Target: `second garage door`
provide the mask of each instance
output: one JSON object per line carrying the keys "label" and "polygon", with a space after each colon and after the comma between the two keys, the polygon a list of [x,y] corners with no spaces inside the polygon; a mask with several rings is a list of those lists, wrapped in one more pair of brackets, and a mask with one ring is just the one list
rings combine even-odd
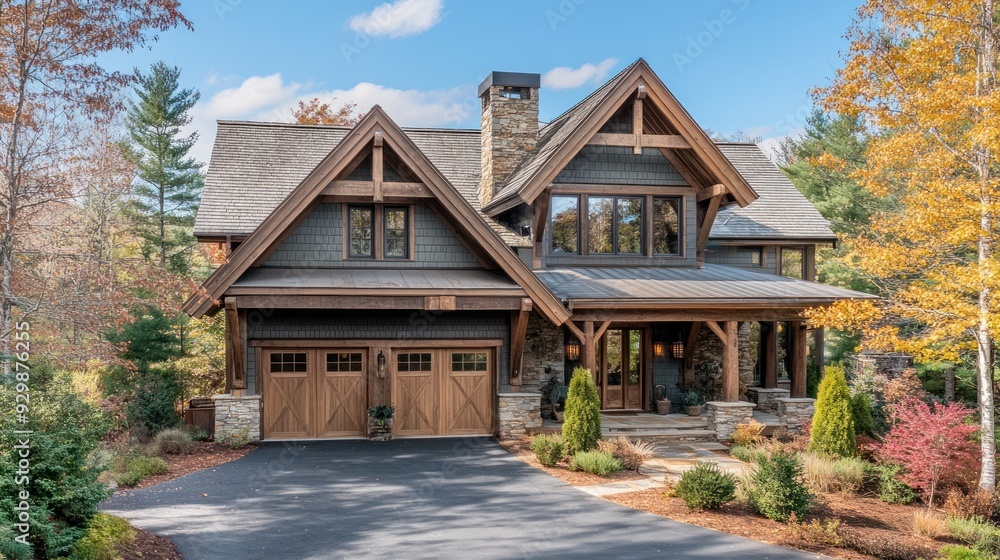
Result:
{"label": "second garage door", "polygon": [[394,352],[392,395],[395,407],[394,431],[397,436],[458,435],[490,435],[493,430],[493,352],[489,349],[405,349]]}

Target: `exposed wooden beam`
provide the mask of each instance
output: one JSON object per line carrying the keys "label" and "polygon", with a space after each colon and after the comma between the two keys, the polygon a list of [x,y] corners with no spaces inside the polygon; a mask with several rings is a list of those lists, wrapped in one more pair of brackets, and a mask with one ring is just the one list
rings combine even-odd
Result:
{"label": "exposed wooden beam", "polygon": [[234,298],[227,298],[225,302],[225,350],[227,385],[231,390],[242,390],[247,388],[247,355],[246,310],[239,308]]}
{"label": "exposed wooden beam", "polygon": [[717,214],[721,203],[721,196],[717,196],[710,200],[706,209],[703,220],[699,227],[696,249],[696,259],[699,264],[703,262],[704,258],[704,252]]}
{"label": "exposed wooden beam", "polygon": [[634,138],[633,153],[635,155],[642,155],[643,119],[643,100],[641,97],[637,97],[633,103],[633,114],[632,129]]}
{"label": "exposed wooden beam", "polygon": [[823,327],[819,327],[812,330],[814,341],[814,353],[813,357],[816,364],[821,375],[825,372],[825,331]]}
{"label": "exposed wooden beam", "polygon": [[381,347],[387,347],[453,348],[500,347],[504,345],[503,339],[339,339],[335,340],[299,339],[256,339],[251,342],[251,347],[278,347],[282,348],[295,347],[338,348]]}
{"label": "exposed wooden beam", "polygon": [[716,321],[710,321],[705,321],[705,323],[713,332],[725,346],[727,342],[727,338],[728,334],[723,329]]}
{"label": "exposed wooden beam", "polygon": [[595,341],[600,340],[600,339],[611,325],[611,321],[609,320],[603,322],[599,328],[595,331],[594,335]]}
{"label": "exposed wooden beam", "polygon": [[530,313],[530,299],[526,310],[523,305],[520,310],[512,312],[511,317],[510,340],[511,338],[509,365],[509,381],[512,391],[519,391],[522,381],[522,361],[527,329]]}
{"label": "exposed wooden beam", "polygon": [[584,321],[583,338],[581,341],[583,347],[582,366],[590,371],[592,375],[596,375],[596,340],[594,336],[594,321]]}
{"label": "exposed wooden beam", "polygon": [[724,328],[726,337],[723,341],[722,362],[722,400],[726,402],[735,402],[739,400],[739,361],[738,338],[738,321],[725,321]]}
{"label": "exposed wooden beam", "polygon": [[607,146],[630,147],[634,149],[638,145],[641,155],[641,148],[690,149],[690,144],[680,135],[631,134],[615,133],[596,133],[587,143],[588,145]]}
{"label": "exposed wooden beam", "polygon": [[384,170],[383,151],[383,142],[381,130],[375,130],[374,134],[372,160],[373,194],[373,198],[375,202],[382,202],[384,198],[383,187],[383,174]]}
{"label": "exposed wooden beam", "polygon": [[[374,182],[370,181],[333,181],[323,189],[321,195],[327,197],[351,197],[370,198],[374,197],[375,191]],[[398,198],[435,198],[430,190],[422,183],[398,182],[383,182],[382,190],[383,199]]]}
{"label": "exposed wooden beam", "polygon": [[551,196],[545,193],[541,194],[534,204],[531,228],[531,233],[533,241],[532,268],[541,268],[544,251],[543,243],[545,226],[548,220],[547,218]]}
{"label": "exposed wooden beam", "polygon": [[[377,295],[360,296],[338,295],[251,295],[232,297],[227,297],[227,301],[232,299],[243,309],[399,309],[422,310],[443,310],[441,296],[399,296]],[[445,306],[453,305],[455,310],[474,310],[478,309],[503,310],[520,310],[523,293],[507,297],[485,296],[450,296],[455,299],[446,301]]]}
{"label": "exposed wooden beam", "polygon": [[582,343],[585,336],[584,332],[571,321],[568,321],[563,325],[572,332],[578,341]]}
{"label": "exposed wooden beam", "polygon": [[693,321],[684,347],[684,356],[683,360],[684,375],[681,379],[682,386],[684,383],[684,379],[688,376],[693,374],[694,356],[694,352],[699,336],[703,322],[697,321]]}
{"label": "exposed wooden beam", "polygon": [[791,398],[805,398],[807,393],[806,378],[806,366],[807,346],[804,325],[802,321],[793,321],[789,323],[789,339],[791,343],[791,351],[790,392]]}
{"label": "exposed wooden beam", "polygon": [[761,322],[763,338],[762,344],[763,356],[763,388],[777,388],[777,358],[778,354],[777,323],[773,322]]}
{"label": "exposed wooden beam", "polygon": [[726,185],[719,183],[701,190],[697,193],[696,200],[699,202],[727,194],[729,191]]}

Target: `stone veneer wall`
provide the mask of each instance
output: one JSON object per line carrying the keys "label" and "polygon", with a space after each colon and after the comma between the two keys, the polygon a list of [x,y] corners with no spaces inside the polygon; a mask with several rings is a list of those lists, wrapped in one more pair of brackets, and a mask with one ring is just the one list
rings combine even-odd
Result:
{"label": "stone veneer wall", "polygon": [[789,397],[790,393],[789,389],[773,388],[751,387],[748,390],[748,398],[750,402],[754,402],[757,406],[757,410],[770,414],[778,414],[778,404],[777,399]]}
{"label": "stone veneer wall", "polygon": [[479,197],[483,206],[493,199],[495,186],[502,184],[526,155],[534,151],[537,142],[539,129],[538,114],[538,88],[522,88],[529,93],[526,99],[507,98],[501,95],[502,86],[493,85],[482,95],[481,134],[482,173]]}
{"label": "stone veneer wall", "polygon": [[707,403],[707,409],[708,429],[716,431],[716,436],[719,441],[725,441],[729,440],[737,424],[745,423],[752,419],[752,412],[755,404],[747,402],[731,402],[713,401]]}
{"label": "stone veneer wall", "polygon": [[499,425],[498,430],[500,439],[516,439],[525,436],[529,430],[542,427],[540,412],[541,393],[520,392],[518,393],[499,393]]}
{"label": "stone veneer wall", "polygon": [[778,408],[777,415],[780,421],[784,423],[790,433],[800,433],[807,422],[811,422],[815,408],[815,399],[805,398],[777,398]]}
{"label": "stone veneer wall", "polygon": [[[714,395],[704,395],[709,399],[717,397],[721,392],[721,376],[722,346],[721,342],[711,329],[706,326],[702,326],[694,349],[693,370],[685,379],[686,386],[691,387],[698,368],[699,364],[708,363],[715,364],[720,374],[716,379]],[[738,330],[740,399],[747,397],[747,388],[753,382],[755,360],[750,351],[750,339],[751,331],[749,322],[740,322]]]}
{"label": "stone veneer wall", "polygon": [[215,439],[228,435],[239,435],[245,428],[251,441],[261,441],[261,397],[257,395],[238,396],[229,394],[220,394],[212,397],[215,404]]}
{"label": "stone veneer wall", "polygon": [[522,356],[522,391],[540,392],[550,379],[555,378],[562,382],[564,381],[564,358],[565,348],[562,327],[556,327],[535,312],[530,315],[527,329],[525,346]]}

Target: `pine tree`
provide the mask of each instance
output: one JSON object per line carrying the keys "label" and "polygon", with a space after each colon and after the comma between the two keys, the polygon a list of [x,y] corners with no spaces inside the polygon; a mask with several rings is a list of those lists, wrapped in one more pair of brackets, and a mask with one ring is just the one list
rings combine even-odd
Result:
{"label": "pine tree", "polygon": [[163,268],[175,273],[186,273],[189,267],[189,257],[195,242],[190,230],[203,182],[201,164],[187,155],[197,138],[197,132],[182,136],[181,129],[192,121],[189,112],[201,96],[194,89],[179,89],[180,70],[176,67],[169,67],[161,61],[154,64],[147,75],[136,70],[138,83],[135,93],[137,100],[130,101],[126,121],[131,141],[128,151],[138,168],[138,178],[132,210],[138,222],[143,240],[143,254],[148,259],[156,259]]}
{"label": "pine tree", "polygon": [[597,441],[601,438],[600,401],[592,375],[588,369],[579,367],[574,370],[565,405],[565,411],[563,429],[563,439],[570,454],[592,450],[597,445]]}
{"label": "pine tree", "polygon": [[827,366],[823,379],[820,385],[815,413],[813,417],[809,449],[820,453],[842,457],[853,456],[856,452],[855,429],[851,411],[850,393],[846,382],[843,366]]}

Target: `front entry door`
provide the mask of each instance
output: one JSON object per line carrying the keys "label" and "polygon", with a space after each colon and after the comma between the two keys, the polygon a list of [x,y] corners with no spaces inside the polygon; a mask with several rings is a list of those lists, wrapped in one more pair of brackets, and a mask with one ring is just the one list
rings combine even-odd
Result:
{"label": "front entry door", "polygon": [[608,329],[600,341],[598,349],[598,370],[600,374],[597,380],[603,410],[642,409],[642,381],[643,377],[642,364],[642,331],[638,329]]}

